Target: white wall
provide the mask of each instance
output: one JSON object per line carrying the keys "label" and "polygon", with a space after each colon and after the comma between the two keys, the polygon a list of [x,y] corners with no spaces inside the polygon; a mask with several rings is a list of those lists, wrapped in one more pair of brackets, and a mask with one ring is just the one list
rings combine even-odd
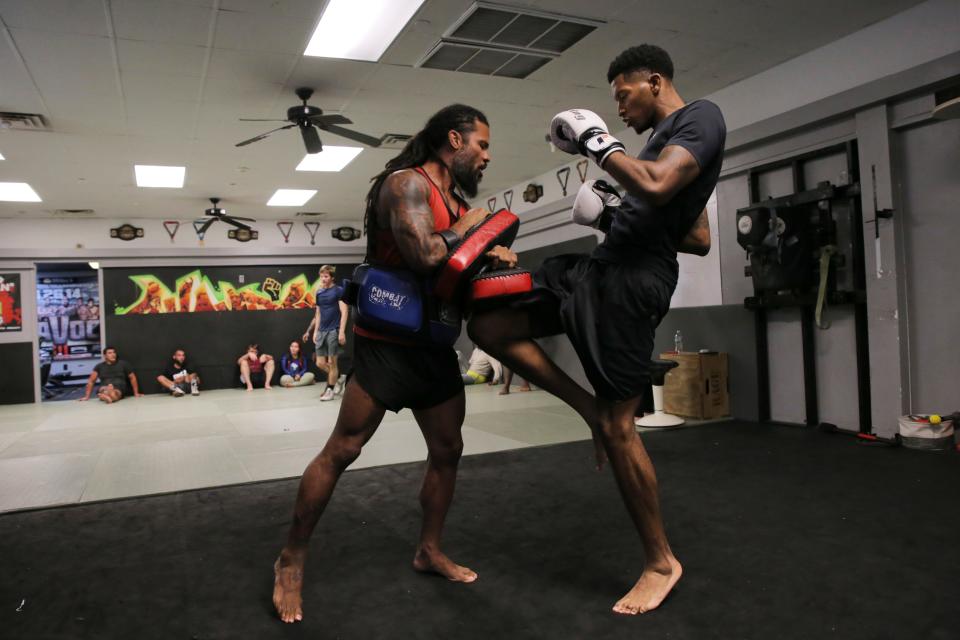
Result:
{"label": "white wall", "polygon": [[755,123],[899,72],[905,71],[960,50],[960,3],[956,0],[930,0],[763,72],[728,86],[708,96],[721,107],[730,131]]}
{"label": "white wall", "polygon": [[[163,221],[148,219],[126,220],[94,219],[87,220],[65,219],[35,219],[15,218],[0,220],[0,264],[15,260],[67,260],[84,261],[111,258],[141,259],[152,258],[189,258],[195,262],[197,258],[242,257],[272,257],[323,260],[355,261],[364,255],[365,239],[344,242],[331,238],[331,229],[345,225],[359,227],[357,222],[321,222],[316,235],[316,245],[311,245],[309,235],[301,222],[296,222],[287,244],[274,221],[263,221],[255,225],[260,239],[244,243],[226,238],[228,225],[217,222],[208,230],[201,244],[189,221],[182,222],[172,242],[163,226]],[[110,238],[110,229],[126,222],[144,228],[144,237],[129,241]]]}

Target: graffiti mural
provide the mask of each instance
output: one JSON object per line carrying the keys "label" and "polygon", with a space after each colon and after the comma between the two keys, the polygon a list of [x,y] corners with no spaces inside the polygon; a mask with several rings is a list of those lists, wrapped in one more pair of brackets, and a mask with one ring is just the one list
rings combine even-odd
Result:
{"label": "graffiti mural", "polygon": [[312,282],[302,273],[282,283],[271,277],[266,277],[262,281],[240,286],[228,281],[219,280],[215,283],[199,269],[177,278],[171,289],[159,277],[149,274],[127,276],[138,286],[139,296],[126,306],[117,305],[114,311],[115,315],[171,313],[188,313],[218,311],[250,311],[312,308],[315,302],[314,295],[319,280]]}

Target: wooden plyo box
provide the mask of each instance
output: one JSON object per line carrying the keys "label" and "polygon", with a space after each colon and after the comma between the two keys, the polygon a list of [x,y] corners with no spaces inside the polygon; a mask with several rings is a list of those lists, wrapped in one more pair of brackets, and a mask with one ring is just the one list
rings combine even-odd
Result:
{"label": "wooden plyo box", "polygon": [[730,411],[729,406],[728,379],[728,361],[726,353],[667,352],[660,355],[660,359],[669,359],[679,362],[679,366],[669,371],[665,379],[664,392],[664,409],[667,413],[695,419],[710,419],[728,416]]}

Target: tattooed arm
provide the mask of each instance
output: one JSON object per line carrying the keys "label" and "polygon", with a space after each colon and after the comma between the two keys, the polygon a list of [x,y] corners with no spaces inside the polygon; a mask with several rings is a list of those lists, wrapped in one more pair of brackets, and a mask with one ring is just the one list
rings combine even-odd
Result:
{"label": "tattooed arm", "polygon": [[[449,250],[442,237],[435,232],[433,213],[429,204],[431,189],[427,181],[414,170],[403,170],[390,175],[383,184],[378,199],[378,211],[389,218],[389,225],[400,253],[409,267],[418,273],[428,273],[438,266]],[[450,227],[460,237],[471,227],[489,214],[483,209],[471,209]]]}
{"label": "tattooed arm", "polygon": [[691,229],[678,246],[678,252],[704,256],[708,254],[711,246],[710,228],[706,208],[700,214]]}

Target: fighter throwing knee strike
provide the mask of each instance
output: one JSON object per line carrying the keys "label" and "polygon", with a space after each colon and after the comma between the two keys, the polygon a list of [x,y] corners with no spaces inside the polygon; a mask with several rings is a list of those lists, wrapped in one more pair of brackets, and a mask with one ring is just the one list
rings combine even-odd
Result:
{"label": "fighter throwing knee strike", "polygon": [[[438,344],[363,326],[364,307],[356,307],[354,373],[346,387],[334,431],[323,448],[302,474],[289,537],[275,564],[274,606],[283,622],[296,622],[303,618],[301,593],[308,542],[342,472],[360,455],[362,447],[372,437],[387,410],[411,409],[429,449],[425,475],[419,497],[423,511],[422,528],[412,564],[415,570],[440,574],[452,581],[473,582],[478,574],[452,561],[441,549],[441,531],[452,500],[462,446],[461,430],[465,409],[465,399],[457,356],[450,344]],[[466,232],[489,217],[487,210],[469,208],[462,194],[473,197],[490,158],[488,121],[480,111],[464,105],[452,105],[439,111],[376,178],[366,200],[367,260],[363,268],[369,279],[378,268],[383,278],[411,286],[430,277]],[[407,307],[408,297],[433,295],[429,287],[409,295],[395,295],[384,281],[366,291],[373,304],[401,314],[401,308],[440,308],[433,298]],[[492,261],[513,267],[517,257],[501,246],[490,251]],[[457,316],[454,328],[460,332],[461,320]]]}
{"label": "fighter throwing knee strike", "polygon": [[[607,75],[622,121],[637,133],[653,130],[639,157],[632,159],[597,114],[581,108],[558,113],[550,124],[550,139],[559,150],[591,158],[627,192],[624,196],[596,181],[585,182],[573,206],[573,221],[606,231],[606,237],[591,254],[557,256],[546,261],[534,276],[534,300],[474,316],[467,327],[472,339],[486,351],[530,381],[563,399],[591,426],[598,451],[598,466],[608,457],[622,497],[641,538],[647,562],[636,585],[612,607],[619,614],[645,613],[659,606],[680,579],[682,569],[669,544],[662,521],[655,471],[633,423],[644,389],[650,385],[648,372],[656,327],[667,312],[678,278],[677,251],[705,255],[711,245],[705,206],[716,185],[721,167],[726,128],[718,106],[704,99],[685,104],[673,85],[673,65],[666,51],[650,44],[624,50],[611,64]],[[567,334],[597,395],[593,397],[550,361],[532,338],[563,332]]]}

